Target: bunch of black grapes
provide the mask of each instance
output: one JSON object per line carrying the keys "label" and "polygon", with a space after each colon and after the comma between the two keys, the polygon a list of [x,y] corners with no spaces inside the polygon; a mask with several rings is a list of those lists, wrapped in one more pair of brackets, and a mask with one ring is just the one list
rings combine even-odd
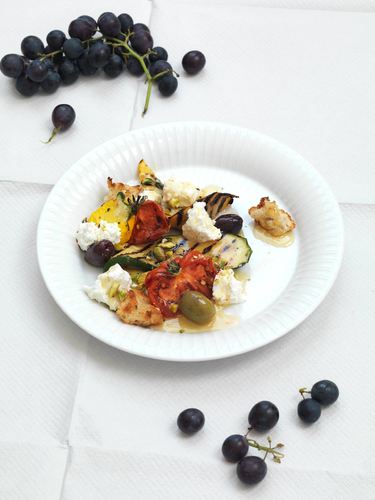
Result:
{"label": "bunch of black grapes", "polygon": [[[0,68],[3,74],[15,80],[16,89],[24,96],[32,96],[40,90],[48,94],[54,93],[61,84],[69,85],[73,83],[81,76],[93,76],[102,70],[108,77],[114,78],[126,71],[135,76],[145,75],[148,85],[144,113],[147,112],[152,86],[155,82],[162,96],[171,96],[176,90],[178,86],[177,74],[168,61],[168,52],[162,47],[155,46],[149,27],[141,23],[134,23],[132,17],[127,14],[116,15],[110,12],[105,12],[96,20],[87,15],[80,16],[71,22],[68,29],[69,38],[64,32],[57,29],[49,32],[46,38],[47,45],[38,37],[31,35],[24,38],[21,44],[21,51],[23,55],[13,54],[6,55],[1,59]],[[190,51],[183,57],[182,64],[188,74],[197,74],[205,66],[205,56],[199,51]]]}

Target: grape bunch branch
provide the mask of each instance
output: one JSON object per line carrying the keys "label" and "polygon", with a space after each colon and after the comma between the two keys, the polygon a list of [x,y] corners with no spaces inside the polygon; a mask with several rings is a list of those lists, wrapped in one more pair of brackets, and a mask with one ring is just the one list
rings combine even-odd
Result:
{"label": "grape bunch branch", "polygon": [[[177,90],[179,76],[168,61],[168,53],[164,47],[155,46],[149,27],[142,23],[134,23],[132,17],[125,13],[118,16],[111,12],[104,12],[97,20],[87,15],[80,16],[71,22],[68,29],[69,38],[63,31],[57,29],[50,31],[46,38],[47,45],[38,37],[31,35],[25,37],[21,43],[21,54],[7,54],[1,59],[0,70],[6,76],[14,79],[16,88],[21,95],[29,97],[42,90],[45,94],[51,94],[57,91],[60,86],[73,84],[80,76],[86,77],[95,75],[101,70],[110,78],[115,78],[122,74],[125,70],[136,77],[144,75],[147,85],[147,90],[142,116],[148,111],[153,85],[156,84],[162,96],[169,97]],[[200,51],[194,50],[184,55],[182,64],[187,74],[193,75],[199,72],[205,65],[205,56]]]}

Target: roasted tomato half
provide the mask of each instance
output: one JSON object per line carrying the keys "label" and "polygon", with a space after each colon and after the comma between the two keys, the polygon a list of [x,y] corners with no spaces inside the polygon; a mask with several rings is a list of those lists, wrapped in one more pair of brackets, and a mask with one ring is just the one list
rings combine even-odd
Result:
{"label": "roasted tomato half", "polygon": [[192,290],[197,291],[211,299],[213,283],[216,273],[214,265],[211,258],[207,257],[196,251],[190,251],[183,257],[177,257],[173,260],[168,262],[164,262],[157,268],[149,272],[146,279],[145,284],[150,301],[154,306],[158,307],[165,318],[172,318],[177,316],[177,309],[180,298],[185,291]]}
{"label": "roasted tomato half", "polygon": [[138,245],[155,241],[161,238],[168,233],[170,226],[167,218],[160,205],[153,201],[147,199],[137,210],[134,227],[129,243]]}

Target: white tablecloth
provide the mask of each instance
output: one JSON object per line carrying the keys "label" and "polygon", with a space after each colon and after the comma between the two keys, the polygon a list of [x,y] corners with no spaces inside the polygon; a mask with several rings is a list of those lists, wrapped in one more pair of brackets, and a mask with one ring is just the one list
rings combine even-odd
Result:
{"label": "white tablecloth", "polygon": [[[3,226],[0,337],[0,500],[71,500],[238,499],[256,495],[257,499],[314,500],[375,500],[375,461],[373,451],[375,428],[375,402],[371,394],[374,375],[375,217],[373,125],[375,110],[375,2],[368,0],[234,0],[175,0],[101,1],[29,4],[23,0],[0,8],[0,28],[3,52],[17,51],[21,37],[30,33],[42,35],[54,27],[65,27],[70,19],[82,13],[97,15],[103,10],[127,11],[139,20],[150,24],[158,43],[167,47],[178,71],[180,58],[189,49],[200,48],[207,54],[207,68],[196,78],[181,77],[179,91],[168,101],[154,94],[148,116],[140,118],[145,85],[127,75],[115,81],[91,79],[60,90],[58,94],[26,100],[15,96],[5,78],[0,78],[0,200]],[[341,204],[346,230],[346,245],[342,269],[335,284],[325,301],[303,324],[281,340],[257,351],[227,360],[194,364],[165,363],[135,357],[103,345],[79,329],[59,310],[45,288],[36,263],[35,235],[38,218],[51,186],[74,160],[105,140],[127,130],[160,122],[189,119],[220,120],[255,128],[289,144],[313,162],[330,183]],[[250,407],[260,399],[270,399],[278,405],[282,417],[272,432],[273,439],[285,443],[286,458],[280,466],[270,461],[267,479],[250,491],[236,479],[234,466],[224,462],[219,448],[227,434],[244,432]],[[338,403],[324,410],[320,421],[308,428],[301,424],[296,415],[298,388],[323,378],[335,380],[342,391]],[[49,134],[49,116],[52,106],[65,100],[77,108],[77,123],[48,147],[38,142]],[[201,408],[206,416],[205,430],[190,438],[181,437],[175,422],[179,411],[192,405]]]}

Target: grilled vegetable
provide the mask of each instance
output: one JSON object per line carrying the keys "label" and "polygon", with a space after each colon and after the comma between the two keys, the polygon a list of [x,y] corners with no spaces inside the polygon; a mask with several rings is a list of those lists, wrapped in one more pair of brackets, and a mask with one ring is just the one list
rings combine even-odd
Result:
{"label": "grilled vegetable", "polygon": [[93,222],[99,224],[102,219],[110,223],[118,223],[121,233],[121,237],[120,241],[116,246],[117,249],[122,247],[130,238],[135,222],[135,217],[132,215],[130,207],[124,203],[124,193],[119,192],[115,199],[110,199],[104,203],[89,216],[88,222]]}
{"label": "grilled vegetable", "polygon": [[149,271],[155,268],[156,266],[150,262],[147,261],[140,258],[135,258],[128,255],[124,255],[118,254],[110,259],[106,262],[103,269],[105,273],[112,265],[119,264],[123,269],[130,268],[135,269],[143,271]]}
{"label": "grilled vegetable", "polygon": [[[200,200],[206,202],[206,210],[211,218],[215,218],[218,213],[226,208],[233,203],[233,201],[237,196],[228,193],[214,192]],[[188,216],[188,212],[191,207],[187,207],[180,210],[169,218],[170,225],[171,229],[181,229],[187,220]]]}
{"label": "grilled vegetable", "polygon": [[146,163],[143,159],[139,162],[138,167],[138,174],[140,182],[143,186],[154,186],[159,189],[163,189],[163,185],[159,179],[156,176],[154,172]]}
{"label": "grilled vegetable", "polygon": [[222,269],[226,269],[228,268],[235,269],[244,265],[248,262],[252,253],[252,250],[248,243],[247,238],[232,234],[225,234],[221,240],[214,242],[201,243],[193,247],[193,249],[198,251],[205,255],[211,257],[215,264]]}

